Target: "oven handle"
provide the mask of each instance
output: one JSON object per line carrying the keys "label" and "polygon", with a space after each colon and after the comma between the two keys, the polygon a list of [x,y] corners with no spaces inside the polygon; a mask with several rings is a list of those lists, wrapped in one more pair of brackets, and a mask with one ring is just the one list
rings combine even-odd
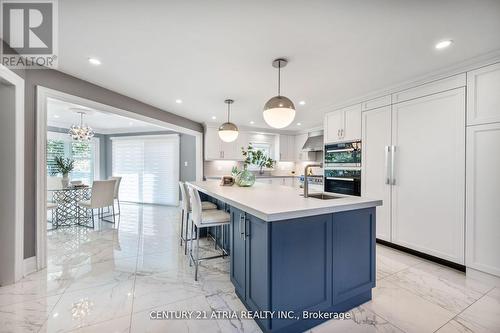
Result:
{"label": "oven handle", "polygon": [[328,150],[325,151],[328,153],[345,152],[351,152],[356,150],[353,148],[346,148],[344,149]]}
{"label": "oven handle", "polygon": [[354,178],[350,178],[336,177],[326,177],[327,180],[336,180],[351,181],[355,181],[355,179]]}

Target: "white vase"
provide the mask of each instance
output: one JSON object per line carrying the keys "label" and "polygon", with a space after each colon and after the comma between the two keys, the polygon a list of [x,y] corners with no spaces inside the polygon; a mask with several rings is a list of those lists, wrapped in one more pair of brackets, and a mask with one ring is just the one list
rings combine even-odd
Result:
{"label": "white vase", "polygon": [[64,174],[62,180],[61,178],[62,188],[67,188],[69,185],[69,178],[67,173],[65,176]]}

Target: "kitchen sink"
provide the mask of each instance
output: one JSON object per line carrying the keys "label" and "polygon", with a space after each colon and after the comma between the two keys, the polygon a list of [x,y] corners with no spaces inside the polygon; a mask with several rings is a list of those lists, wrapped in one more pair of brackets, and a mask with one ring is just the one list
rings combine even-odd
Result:
{"label": "kitchen sink", "polygon": [[322,193],[314,193],[308,195],[308,198],[314,198],[324,200],[337,199],[344,198],[341,196],[336,196],[328,194]]}

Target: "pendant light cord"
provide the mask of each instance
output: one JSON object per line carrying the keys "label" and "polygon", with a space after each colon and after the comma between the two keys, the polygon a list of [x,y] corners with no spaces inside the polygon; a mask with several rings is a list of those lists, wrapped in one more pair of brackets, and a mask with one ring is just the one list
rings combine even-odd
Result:
{"label": "pendant light cord", "polygon": [[228,107],[227,121],[229,124],[230,116],[230,103],[227,103]]}
{"label": "pendant light cord", "polygon": [[278,63],[278,96],[280,96],[280,78],[281,64],[281,60],[279,60]]}

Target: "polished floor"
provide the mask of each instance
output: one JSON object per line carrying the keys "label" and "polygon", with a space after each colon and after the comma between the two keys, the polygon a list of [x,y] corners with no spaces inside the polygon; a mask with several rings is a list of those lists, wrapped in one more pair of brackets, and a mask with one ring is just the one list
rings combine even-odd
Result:
{"label": "polished floor", "polygon": [[[237,319],[197,320],[150,320],[150,310],[189,310],[210,312],[216,310],[245,310],[229,280],[229,262],[227,258],[202,263],[199,282],[193,280],[193,271],[179,246],[178,235],[179,212],[176,208],[146,205],[123,204],[119,227],[103,222],[95,231],[82,228],[67,228],[50,231],[48,237],[48,268],[25,277],[19,284],[0,288],[0,332],[204,332],[261,332],[253,320]],[[373,291],[373,300],[351,311],[351,318],[347,320],[332,320],[314,328],[312,332],[500,332],[500,288],[468,278],[462,273],[383,246],[377,246],[377,286]],[[203,240],[204,252],[214,252],[213,243]]]}

